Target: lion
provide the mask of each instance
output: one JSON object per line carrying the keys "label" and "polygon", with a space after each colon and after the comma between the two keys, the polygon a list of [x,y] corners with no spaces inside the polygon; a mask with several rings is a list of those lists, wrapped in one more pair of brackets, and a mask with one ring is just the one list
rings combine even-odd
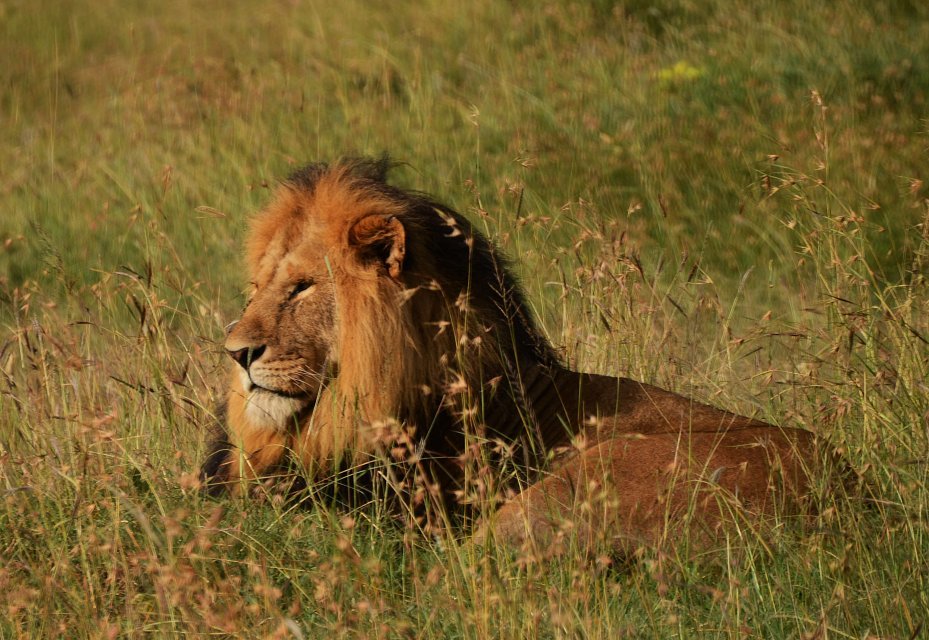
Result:
{"label": "lion", "polygon": [[539,329],[506,259],[464,216],[424,194],[389,185],[387,159],[344,159],[332,164],[313,164],[298,170],[278,186],[269,205],[252,222],[247,244],[247,266],[253,290],[239,320],[228,327],[224,346],[233,361],[222,431],[200,471],[209,493],[236,492],[292,467],[312,487],[376,460],[403,460],[404,469],[415,471],[443,509],[476,510],[475,540],[545,545],[568,533],[582,544],[604,541],[620,552],[659,541],[685,527],[701,536],[725,530],[727,522],[749,522],[801,510],[819,459],[811,431],[780,427],[725,411],[642,382],[569,370]]}

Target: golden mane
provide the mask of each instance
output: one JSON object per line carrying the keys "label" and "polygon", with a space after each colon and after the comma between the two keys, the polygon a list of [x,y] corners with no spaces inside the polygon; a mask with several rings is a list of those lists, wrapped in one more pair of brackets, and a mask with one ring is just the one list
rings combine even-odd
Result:
{"label": "golden mane", "polygon": [[321,392],[313,412],[307,419],[306,437],[296,446],[304,465],[320,466],[349,452],[355,457],[370,452],[372,443],[359,438],[359,426],[402,414],[405,408],[417,406],[423,394],[421,389],[412,388],[408,381],[433,379],[430,352],[441,348],[443,341],[424,341],[415,329],[414,317],[423,305],[403,303],[403,291],[397,282],[376,277],[359,267],[350,254],[350,229],[368,214],[399,215],[405,211],[403,205],[376,189],[364,188],[371,171],[380,168],[362,163],[345,163],[315,174],[315,167],[296,174],[279,188],[271,205],[253,221],[247,252],[249,271],[256,275],[269,257],[290,250],[290,245],[273,246],[281,228],[291,227],[293,231],[285,236],[292,241],[312,235],[314,241],[327,248],[327,264],[336,287],[336,307],[340,322],[335,348],[339,356],[338,373]]}
{"label": "golden mane", "polygon": [[[422,194],[395,189],[384,182],[385,161],[347,160],[330,167],[316,164],[296,172],[277,189],[269,205],[252,221],[246,252],[250,281],[260,285],[286,256],[307,240],[326,249],[326,267],[334,284],[338,331],[333,348],[338,360],[337,372],[321,390],[297,437],[282,442],[306,467],[322,470],[347,455],[354,461],[374,453],[376,443],[365,437],[371,423],[397,421],[402,424],[433,424],[453,400],[459,415],[475,411],[465,398],[488,380],[498,380],[530,355],[533,361],[556,362],[554,353],[535,328],[515,281],[488,241],[462,216]],[[351,230],[372,215],[395,219],[403,226],[408,253],[402,279],[385,278],[359,261]],[[244,411],[232,411],[234,436],[253,432]],[[228,404],[237,406],[240,393],[235,390]],[[275,446],[259,438],[262,450]],[[236,446],[248,451],[249,445],[243,442]]]}

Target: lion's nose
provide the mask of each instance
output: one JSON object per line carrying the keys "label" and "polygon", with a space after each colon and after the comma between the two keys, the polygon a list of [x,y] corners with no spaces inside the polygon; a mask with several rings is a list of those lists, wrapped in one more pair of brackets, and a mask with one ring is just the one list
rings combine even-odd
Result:
{"label": "lion's nose", "polygon": [[234,350],[227,350],[227,353],[242,367],[247,371],[251,363],[259,359],[264,352],[266,347],[264,346],[260,346],[256,347],[250,347]]}

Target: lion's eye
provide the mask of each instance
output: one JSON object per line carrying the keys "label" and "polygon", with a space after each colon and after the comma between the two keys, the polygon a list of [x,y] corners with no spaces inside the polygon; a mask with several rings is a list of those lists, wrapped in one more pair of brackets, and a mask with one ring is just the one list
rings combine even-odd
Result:
{"label": "lion's eye", "polygon": [[305,279],[307,280],[302,280],[296,283],[291,290],[289,296],[290,300],[294,298],[301,293],[309,289],[314,285],[314,281],[311,279]]}

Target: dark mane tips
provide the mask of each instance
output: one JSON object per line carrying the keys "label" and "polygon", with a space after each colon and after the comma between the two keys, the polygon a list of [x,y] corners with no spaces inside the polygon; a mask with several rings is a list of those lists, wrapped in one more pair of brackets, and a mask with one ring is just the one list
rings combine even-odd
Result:
{"label": "dark mane tips", "polygon": [[[423,273],[425,278],[437,275],[441,285],[454,297],[468,290],[470,302],[479,306],[484,318],[495,323],[499,336],[509,335],[508,345],[501,344],[507,351],[512,347],[520,361],[525,357],[545,366],[560,365],[560,359],[552,346],[538,328],[520,283],[507,256],[494,245],[467,217],[419,192],[401,190],[386,186],[390,193],[406,202],[406,212],[402,221],[415,229],[429,255],[435,273]],[[415,271],[416,254],[414,250],[410,256]]]}
{"label": "dark mane tips", "polygon": [[326,174],[329,168],[328,164],[324,163],[313,163],[299,168],[292,172],[283,182],[283,184],[291,187],[309,192],[313,191],[320,177]]}
{"label": "dark mane tips", "polygon": [[313,191],[320,178],[330,173],[338,173],[350,182],[361,187],[374,188],[387,187],[387,175],[394,164],[386,153],[377,158],[359,157],[350,157],[342,158],[330,165],[324,162],[314,163],[298,168],[287,177],[284,184],[309,192]]}

